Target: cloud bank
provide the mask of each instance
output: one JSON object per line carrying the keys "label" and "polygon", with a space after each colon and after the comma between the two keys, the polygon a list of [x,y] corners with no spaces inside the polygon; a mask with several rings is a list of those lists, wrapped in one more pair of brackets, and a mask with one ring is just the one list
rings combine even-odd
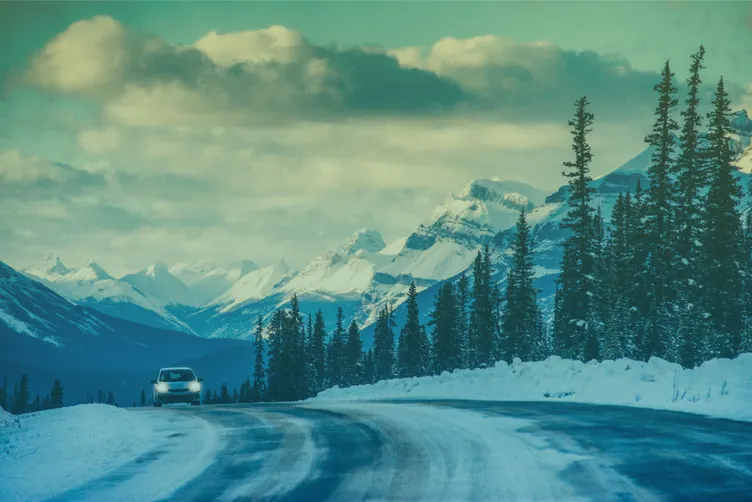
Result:
{"label": "cloud bank", "polygon": [[101,16],[76,22],[46,44],[32,60],[22,81],[29,85],[52,92],[84,96],[99,101],[107,118],[119,123],[144,126],[163,125],[239,125],[284,123],[297,120],[330,120],[350,118],[385,117],[485,116],[495,120],[518,122],[558,122],[569,113],[574,99],[587,93],[601,115],[612,118],[637,113],[651,101],[655,73],[634,70],[627,61],[590,52],[567,51],[547,43],[520,44],[505,38],[489,35],[467,39],[443,38],[428,48],[410,47],[388,51],[380,48],[318,46],[308,41],[302,34],[281,26],[224,34],[210,32],[189,46],[176,46],[156,36],[132,31],[111,17]]}

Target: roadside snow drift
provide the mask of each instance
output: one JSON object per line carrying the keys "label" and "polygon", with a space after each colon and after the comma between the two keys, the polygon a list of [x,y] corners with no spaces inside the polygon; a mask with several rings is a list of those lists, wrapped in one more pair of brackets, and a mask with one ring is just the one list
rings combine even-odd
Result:
{"label": "roadside snow drift", "polygon": [[734,359],[713,359],[694,369],[684,369],[679,365],[657,358],[652,358],[647,362],[624,359],[609,361],[584,363],[580,361],[564,360],[555,355],[541,362],[522,362],[517,359],[510,365],[502,361],[493,368],[445,372],[437,376],[386,380],[372,385],[357,386],[342,389],[337,387],[323,391],[311,401],[407,399],[456,399],[518,401],[558,400],[596,404],[624,405],[698,413],[710,416],[752,421],[752,354],[746,353]]}
{"label": "roadside snow drift", "polygon": [[[199,474],[213,459],[218,447],[218,436],[203,420],[180,413],[162,413],[150,410],[131,411],[100,404],[89,404],[11,417],[0,409],[0,500],[30,502],[55,496],[65,500],[152,500],[165,497],[184,482]],[[164,459],[158,472],[139,472],[140,458],[158,454]],[[117,485],[117,495],[105,492],[115,484],[108,483],[106,477],[116,473],[126,478]]]}

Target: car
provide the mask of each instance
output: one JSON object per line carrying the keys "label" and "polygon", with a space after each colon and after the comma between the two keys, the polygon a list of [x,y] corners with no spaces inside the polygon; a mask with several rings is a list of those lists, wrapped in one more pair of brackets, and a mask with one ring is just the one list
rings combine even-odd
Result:
{"label": "car", "polygon": [[192,369],[187,367],[170,367],[160,369],[157,378],[151,381],[153,385],[153,403],[154,407],[160,407],[164,404],[175,403],[189,403],[192,405],[201,405],[201,386],[202,378],[198,378]]}

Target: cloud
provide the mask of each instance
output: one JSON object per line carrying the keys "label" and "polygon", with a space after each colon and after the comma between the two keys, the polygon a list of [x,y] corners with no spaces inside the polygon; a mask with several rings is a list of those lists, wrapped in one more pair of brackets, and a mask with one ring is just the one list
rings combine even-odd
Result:
{"label": "cloud", "polygon": [[[116,149],[120,143],[119,133],[113,128],[107,128],[103,130],[88,130],[81,132],[78,136],[78,144],[86,151],[95,154],[101,154]],[[92,167],[99,172],[99,167]]]}
{"label": "cloud", "polygon": [[20,151],[16,150],[0,152],[0,181],[7,183],[28,183],[42,181],[61,181],[69,177],[70,173],[63,167],[45,160],[34,157],[29,157],[22,155]]}
{"label": "cloud", "polygon": [[189,46],[173,45],[158,37],[133,31],[110,17],[100,16],[77,22],[48,42],[30,63],[23,82],[50,91],[85,96],[100,102],[106,116],[117,122],[134,125],[240,125],[382,117],[488,116],[495,120],[535,122],[561,121],[570,114],[574,99],[588,93],[597,115],[622,119],[654,105],[652,86],[657,78],[655,73],[634,70],[626,61],[589,52],[567,51],[548,43],[521,44],[509,39],[490,35],[465,39],[443,38],[426,50],[414,46],[390,51],[369,47],[340,48],[311,44],[302,34],[281,26],[222,34],[210,32]]}

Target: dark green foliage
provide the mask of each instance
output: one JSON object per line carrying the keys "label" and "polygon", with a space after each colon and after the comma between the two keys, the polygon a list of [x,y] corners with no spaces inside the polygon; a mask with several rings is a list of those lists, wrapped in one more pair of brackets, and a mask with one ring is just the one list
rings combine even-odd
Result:
{"label": "dark green foliage", "polygon": [[504,307],[501,324],[503,336],[502,340],[502,353],[505,360],[511,363],[515,357],[525,361],[536,360],[544,357],[545,348],[542,317],[537,300],[538,290],[533,286],[534,276],[534,268],[532,250],[532,240],[530,234],[530,227],[527,222],[524,210],[522,210],[517,221],[515,238],[512,244],[512,264],[507,276],[506,285],[503,301]]}
{"label": "dark green foliage", "polygon": [[734,173],[736,168],[732,163],[732,153],[729,140],[731,132],[730,121],[730,101],[722,78],[718,84],[713,101],[713,110],[708,114],[709,128],[706,158],[710,181],[705,204],[705,216],[701,258],[704,307],[718,335],[711,349],[718,356],[729,357],[740,353],[743,323],[741,302],[743,293],[741,264],[743,260],[743,235],[738,207],[742,193]]}
{"label": "dark green foliage", "polygon": [[50,408],[62,408],[64,405],[64,390],[62,385],[59,379],[56,379],[53,384],[49,395],[50,399],[50,403],[49,404]]}
{"label": "dark green foliage", "polygon": [[457,320],[458,311],[454,288],[451,283],[447,282],[438,290],[429,324],[432,328],[433,354],[433,373],[439,374],[445,371],[452,371],[463,367],[462,340],[458,329],[460,326]]}
{"label": "dark green foliage", "polygon": [[561,227],[570,230],[571,234],[565,242],[561,273],[559,277],[557,287],[560,291],[557,303],[556,322],[554,329],[555,345],[558,355],[566,358],[579,359],[584,358],[584,345],[594,327],[593,297],[596,290],[594,274],[595,263],[593,225],[594,210],[591,204],[594,190],[590,184],[592,180],[589,174],[592,155],[587,139],[594,121],[594,115],[588,111],[589,101],[584,97],[575,102],[576,109],[573,120],[568,121],[573,139],[572,149],[575,155],[574,161],[567,161],[562,164],[569,170],[563,172],[569,184],[568,212]]}
{"label": "dark green foliage", "polygon": [[113,406],[117,406],[114,396],[114,395],[113,391],[108,391],[106,399],[106,404],[109,405]]}
{"label": "dark green foliage", "polygon": [[30,402],[29,380],[26,374],[22,374],[20,381],[14,392],[13,404],[10,411],[17,415],[29,412]]}
{"label": "dark green foliage", "polygon": [[469,279],[466,273],[463,272],[456,284],[454,293],[456,312],[455,316],[457,324],[456,331],[459,342],[461,362],[461,368],[469,368],[468,353],[469,330],[468,306],[470,291]]}
{"label": "dark green foliage", "polygon": [[226,383],[222,383],[221,385],[219,397],[219,401],[218,402],[222,404],[229,404],[231,401],[231,397]]}
{"label": "dark green foliage", "polygon": [[374,377],[377,381],[389,379],[393,377],[395,372],[395,356],[394,323],[391,310],[388,306],[379,311],[374,332],[373,351]]}
{"label": "dark green foliage", "polygon": [[336,326],[329,343],[327,353],[327,383],[329,387],[336,386],[344,386],[345,346],[345,342],[344,313],[341,307],[337,311]]}
{"label": "dark green foliage", "polygon": [[143,388],[140,394],[139,406],[141,407],[145,407],[147,404],[146,392]]}
{"label": "dark green foliage", "polygon": [[325,389],[326,375],[326,348],[325,344],[326,338],[326,331],[324,319],[322,310],[318,310],[316,314],[310,343],[310,354],[311,362],[310,367],[311,375],[310,380],[312,383],[311,394],[315,395],[319,392]]}
{"label": "dark green foliage", "polygon": [[406,303],[407,315],[406,322],[401,331],[399,340],[398,357],[398,375],[402,377],[422,376],[427,371],[423,353],[424,349],[419,318],[419,311],[417,301],[417,290],[414,282],[412,282],[409,288]]}
{"label": "dark green foliage", "polygon": [[262,316],[259,316],[254,334],[254,342],[255,356],[253,376],[253,384],[248,390],[248,402],[258,402],[263,400],[266,390],[266,379],[263,358],[264,347],[263,330],[264,330]]}
{"label": "dark green foliage", "polygon": [[344,349],[344,382],[346,386],[359,385],[362,381],[363,373],[362,348],[362,343],[359,328],[354,319],[348,328],[347,337]]}

